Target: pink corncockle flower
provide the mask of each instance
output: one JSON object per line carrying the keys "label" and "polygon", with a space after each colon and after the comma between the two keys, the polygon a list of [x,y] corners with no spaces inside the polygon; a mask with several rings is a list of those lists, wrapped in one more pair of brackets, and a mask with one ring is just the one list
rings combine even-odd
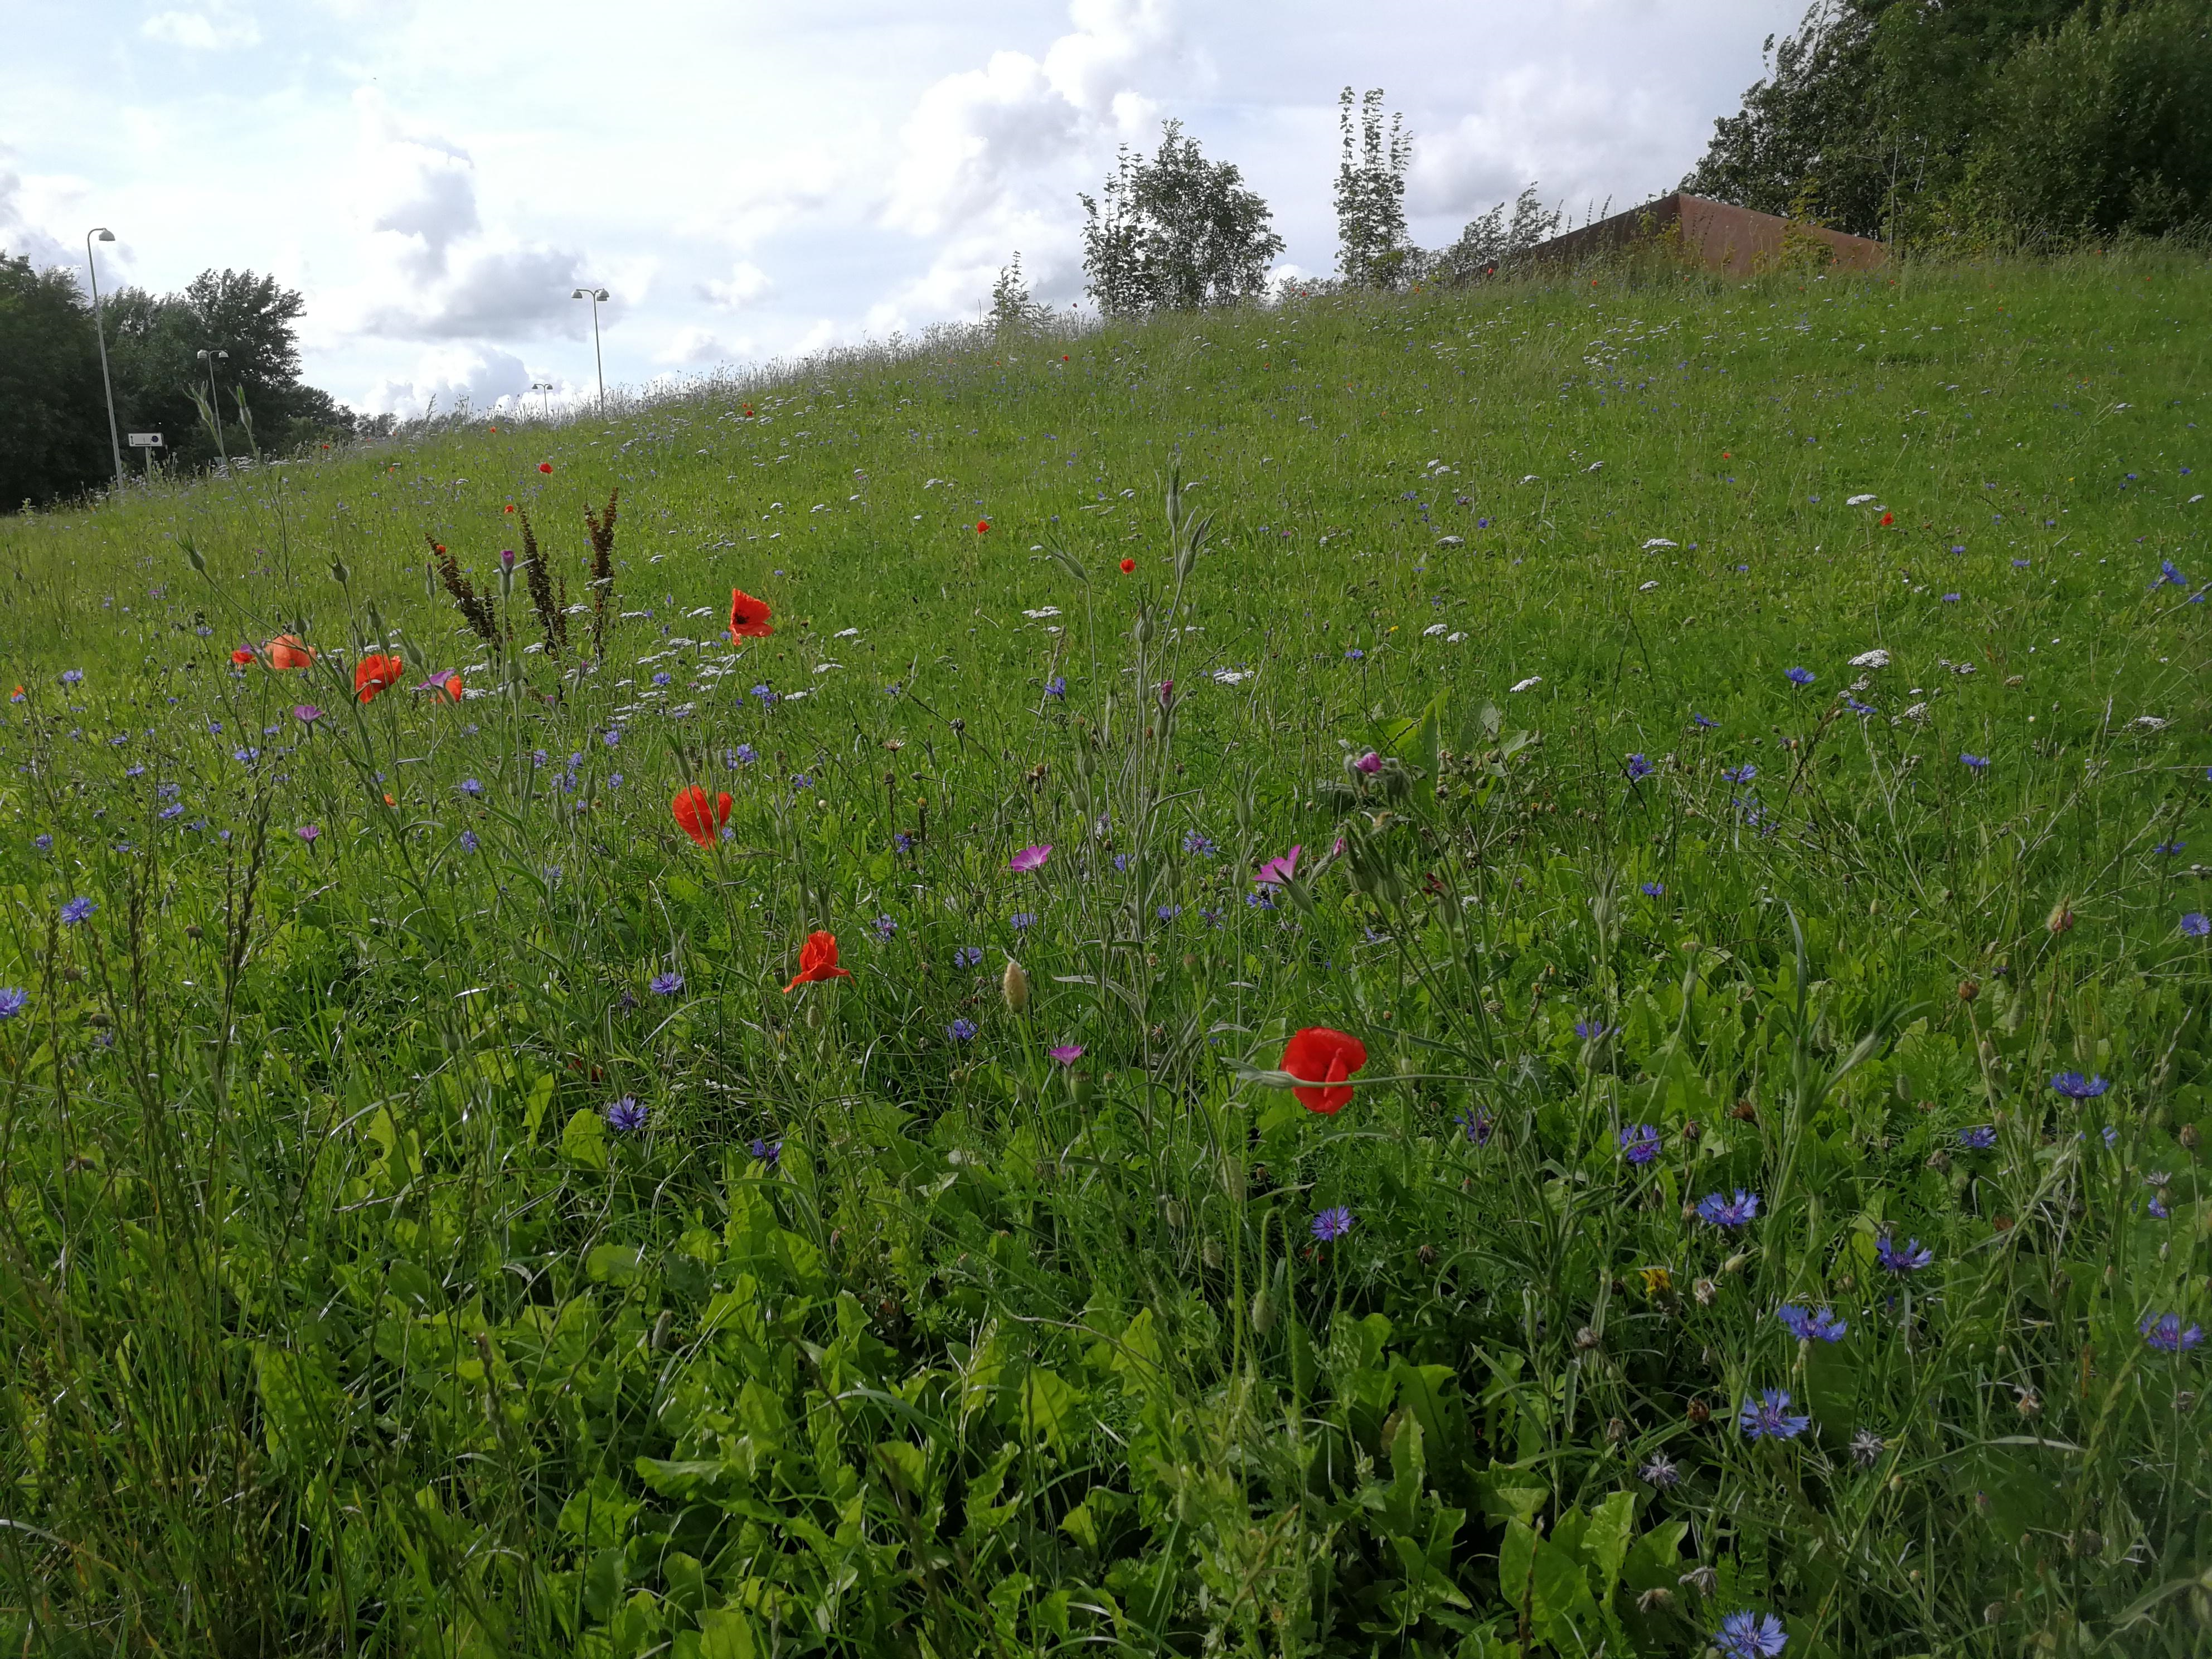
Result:
{"label": "pink corncockle flower", "polygon": [[1156,689],[1158,702],[1163,711],[1169,710],[1173,705],[1175,692],[1175,681],[1171,678],[1161,682]]}
{"label": "pink corncockle flower", "polygon": [[1285,884],[1295,877],[1297,865],[1303,850],[1302,845],[1294,845],[1287,854],[1267,860],[1261,866],[1255,878],[1255,884],[1262,885]]}
{"label": "pink corncockle flower", "polygon": [[1364,774],[1370,775],[1379,773],[1382,763],[1379,754],[1370,750],[1353,763],[1355,769]]}
{"label": "pink corncockle flower", "polygon": [[1048,1056],[1063,1066],[1071,1066],[1085,1053],[1083,1044],[1066,1044],[1054,1047],[1048,1050]]}
{"label": "pink corncockle flower", "polygon": [[1030,872],[1042,868],[1047,862],[1053,850],[1052,844],[1041,844],[1021,848],[1011,857],[1009,868],[1015,872]]}
{"label": "pink corncockle flower", "polygon": [[301,704],[295,707],[293,712],[296,719],[309,725],[321,717],[322,712],[319,707],[312,704]]}

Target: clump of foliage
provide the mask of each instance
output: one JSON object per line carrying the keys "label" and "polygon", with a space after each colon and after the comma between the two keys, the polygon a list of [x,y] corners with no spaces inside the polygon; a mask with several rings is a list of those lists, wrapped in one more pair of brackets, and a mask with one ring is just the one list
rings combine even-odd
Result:
{"label": "clump of foliage", "polygon": [[1268,265],[1283,247],[1265,201],[1245,187],[1234,163],[1206,161],[1197,140],[1172,120],[1164,123],[1159,149],[1147,158],[1122,147],[1100,199],[1083,192],[1083,248],[1088,293],[1108,318],[1133,317],[1159,310],[1191,310],[1254,299],[1265,293]]}

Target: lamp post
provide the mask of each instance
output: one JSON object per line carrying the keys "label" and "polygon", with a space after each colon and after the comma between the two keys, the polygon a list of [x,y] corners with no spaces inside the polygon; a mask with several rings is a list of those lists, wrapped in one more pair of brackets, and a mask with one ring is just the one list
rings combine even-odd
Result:
{"label": "lamp post", "polygon": [[216,380],[216,362],[228,360],[228,350],[201,349],[197,354],[198,359],[207,364],[210,384],[210,406],[218,442],[218,447],[226,476],[228,471],[227,450],[222,434],[222,424]]}
{"label": "lamp post", "polygon": [[604,415],[604,377],[603,359],[600,352],[598,305],[610,299],[609,291],[603,288],[577,288],[572,293],[572,299],[589,299],[592,302],[592,309],[596,369],[598,380],[598,407],[599,414]]}
{"label": "lamp post", "polygon": [[112,231],[102,226],[88,232],[86,240],[88,264],[106,395],[116,478],[119,488],[125,480],[120,453],[119,436],[105,340],[100,294],[92,245],[94,240],[112,243],[116,240]]}
{"label": "lamp post", "polygon": [[550,421],[550,392],[553,386],[553,382],[539,380],[532,382],[531,390],[541,392],[541,408],[542,416]]}

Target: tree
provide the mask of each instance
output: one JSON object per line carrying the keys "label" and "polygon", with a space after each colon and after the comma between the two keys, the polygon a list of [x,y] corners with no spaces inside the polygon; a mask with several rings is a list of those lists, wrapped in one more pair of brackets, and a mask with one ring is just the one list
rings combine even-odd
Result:
{"label": "tree", "polygon": [[992,291],[991,317],[994,325],[1002,331],[1017,331],[1033,326],[1048,316],[1050,308],[1032,298],[1022,270],[1020,252],[1016,251],[1009,265],[1000,269]]}
{"label": "tree", "polygon": [[1206,162],[1197,141],[1182,134],[1179,121],[1165,122],[1159,149],[1148,160],[1121,148],[1115,171],[1103,187],[1104,208],[1087,192],[1079,196],[1087,218],[1083,232],[1087,289],[1107,316],[1132,316],[1158,309],[1191,310],[1257,297],[1265,291],[1267,268],[1284,244],[1269,228],[1272,216],[1264,200],[1244,186],[1234,164]]}
{"label": "tree", "polygon": [[60,269],[33,272],[27,258],[0,256],[0,510],[12,510],[26,501],[40,506],[94,489],[112,475],[113,464],[90,307],[70,275]]}
{"label": "tree", "polygon": [[1355,107],[1352,88],[1346,86],[1340,95],[1340,159],[1334,198],[1340,233],[1339,270],[1347,283],[1364,288],[1395,289],[1419,267],[1419,252],[1408,240],[1404,204],[1406,172],[1411,158],[1411,140],[1402,132],[1402,117],[1393,113],[1386,139],[1382,124],[1383,91],[1370,88]]}
{"label": "tree", "polygon": [[1802,203],[1838,228],[1911,240],[1957,234],[2160,231],[2205,216],[2209,207],[2199,185],[2208,124],[2200,69],[2212,27],[2208,0],[2154,0],[2145,5],[2100,0],[1820,0],[1789,39],[1767,41],[1769,72],[1746,93],[1741,111],[1717,122],[1711,146],[1682,188],[1769,212],[1789,213]]}
{"label": "tree", "polygon": [[1430,258],[1429,267],[1434,276],[1440,281],[1468,281],[1491,275],[1559,232],[1565,216],[1562,210],[1544,208],[1532,181],[1512,205],[1512,218],[1506,220],[1506,204],[1501,203],[1468,224],[1455,242]]}

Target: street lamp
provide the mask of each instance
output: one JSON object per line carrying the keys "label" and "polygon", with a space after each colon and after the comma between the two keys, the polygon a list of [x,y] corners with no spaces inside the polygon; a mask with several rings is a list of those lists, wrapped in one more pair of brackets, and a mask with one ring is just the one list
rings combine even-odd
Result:
{"label": "street lamp", "polygon": [[609,291],[603,288],[577,288],[572,293],[572,299],[589,299],[592,302],[592,308],[596,368],[598,378],[598,404],[599,414],[604,415],[604,377],[603,359],[600,353],[598,308],[599,303],[610,300]]}
{"label": "street lamp", "polygon": [[106,392],[116,476],[118,487],[125,482],[125,476],[120,456],[119,437],[105,342],[100,295],[92,246],[94,240],[112,243],[116,240],[112,231],[102,226],[88,233],[86,245],[104,386]]}
{"label": "street lamp", "polygon": [[550,393],[554,383],[548,381],[533,381],[529,389],[541,392],[542,416],[550,421]]}
{"label": "street lamp", "polygon": [[210,384],[210,405],[225,474],[228,472],[228,461],[222,434],[222,425],[216,374],[216,362],[228,360],[228,350],[201,349],[197,353],[198,359],[207,364]]}

